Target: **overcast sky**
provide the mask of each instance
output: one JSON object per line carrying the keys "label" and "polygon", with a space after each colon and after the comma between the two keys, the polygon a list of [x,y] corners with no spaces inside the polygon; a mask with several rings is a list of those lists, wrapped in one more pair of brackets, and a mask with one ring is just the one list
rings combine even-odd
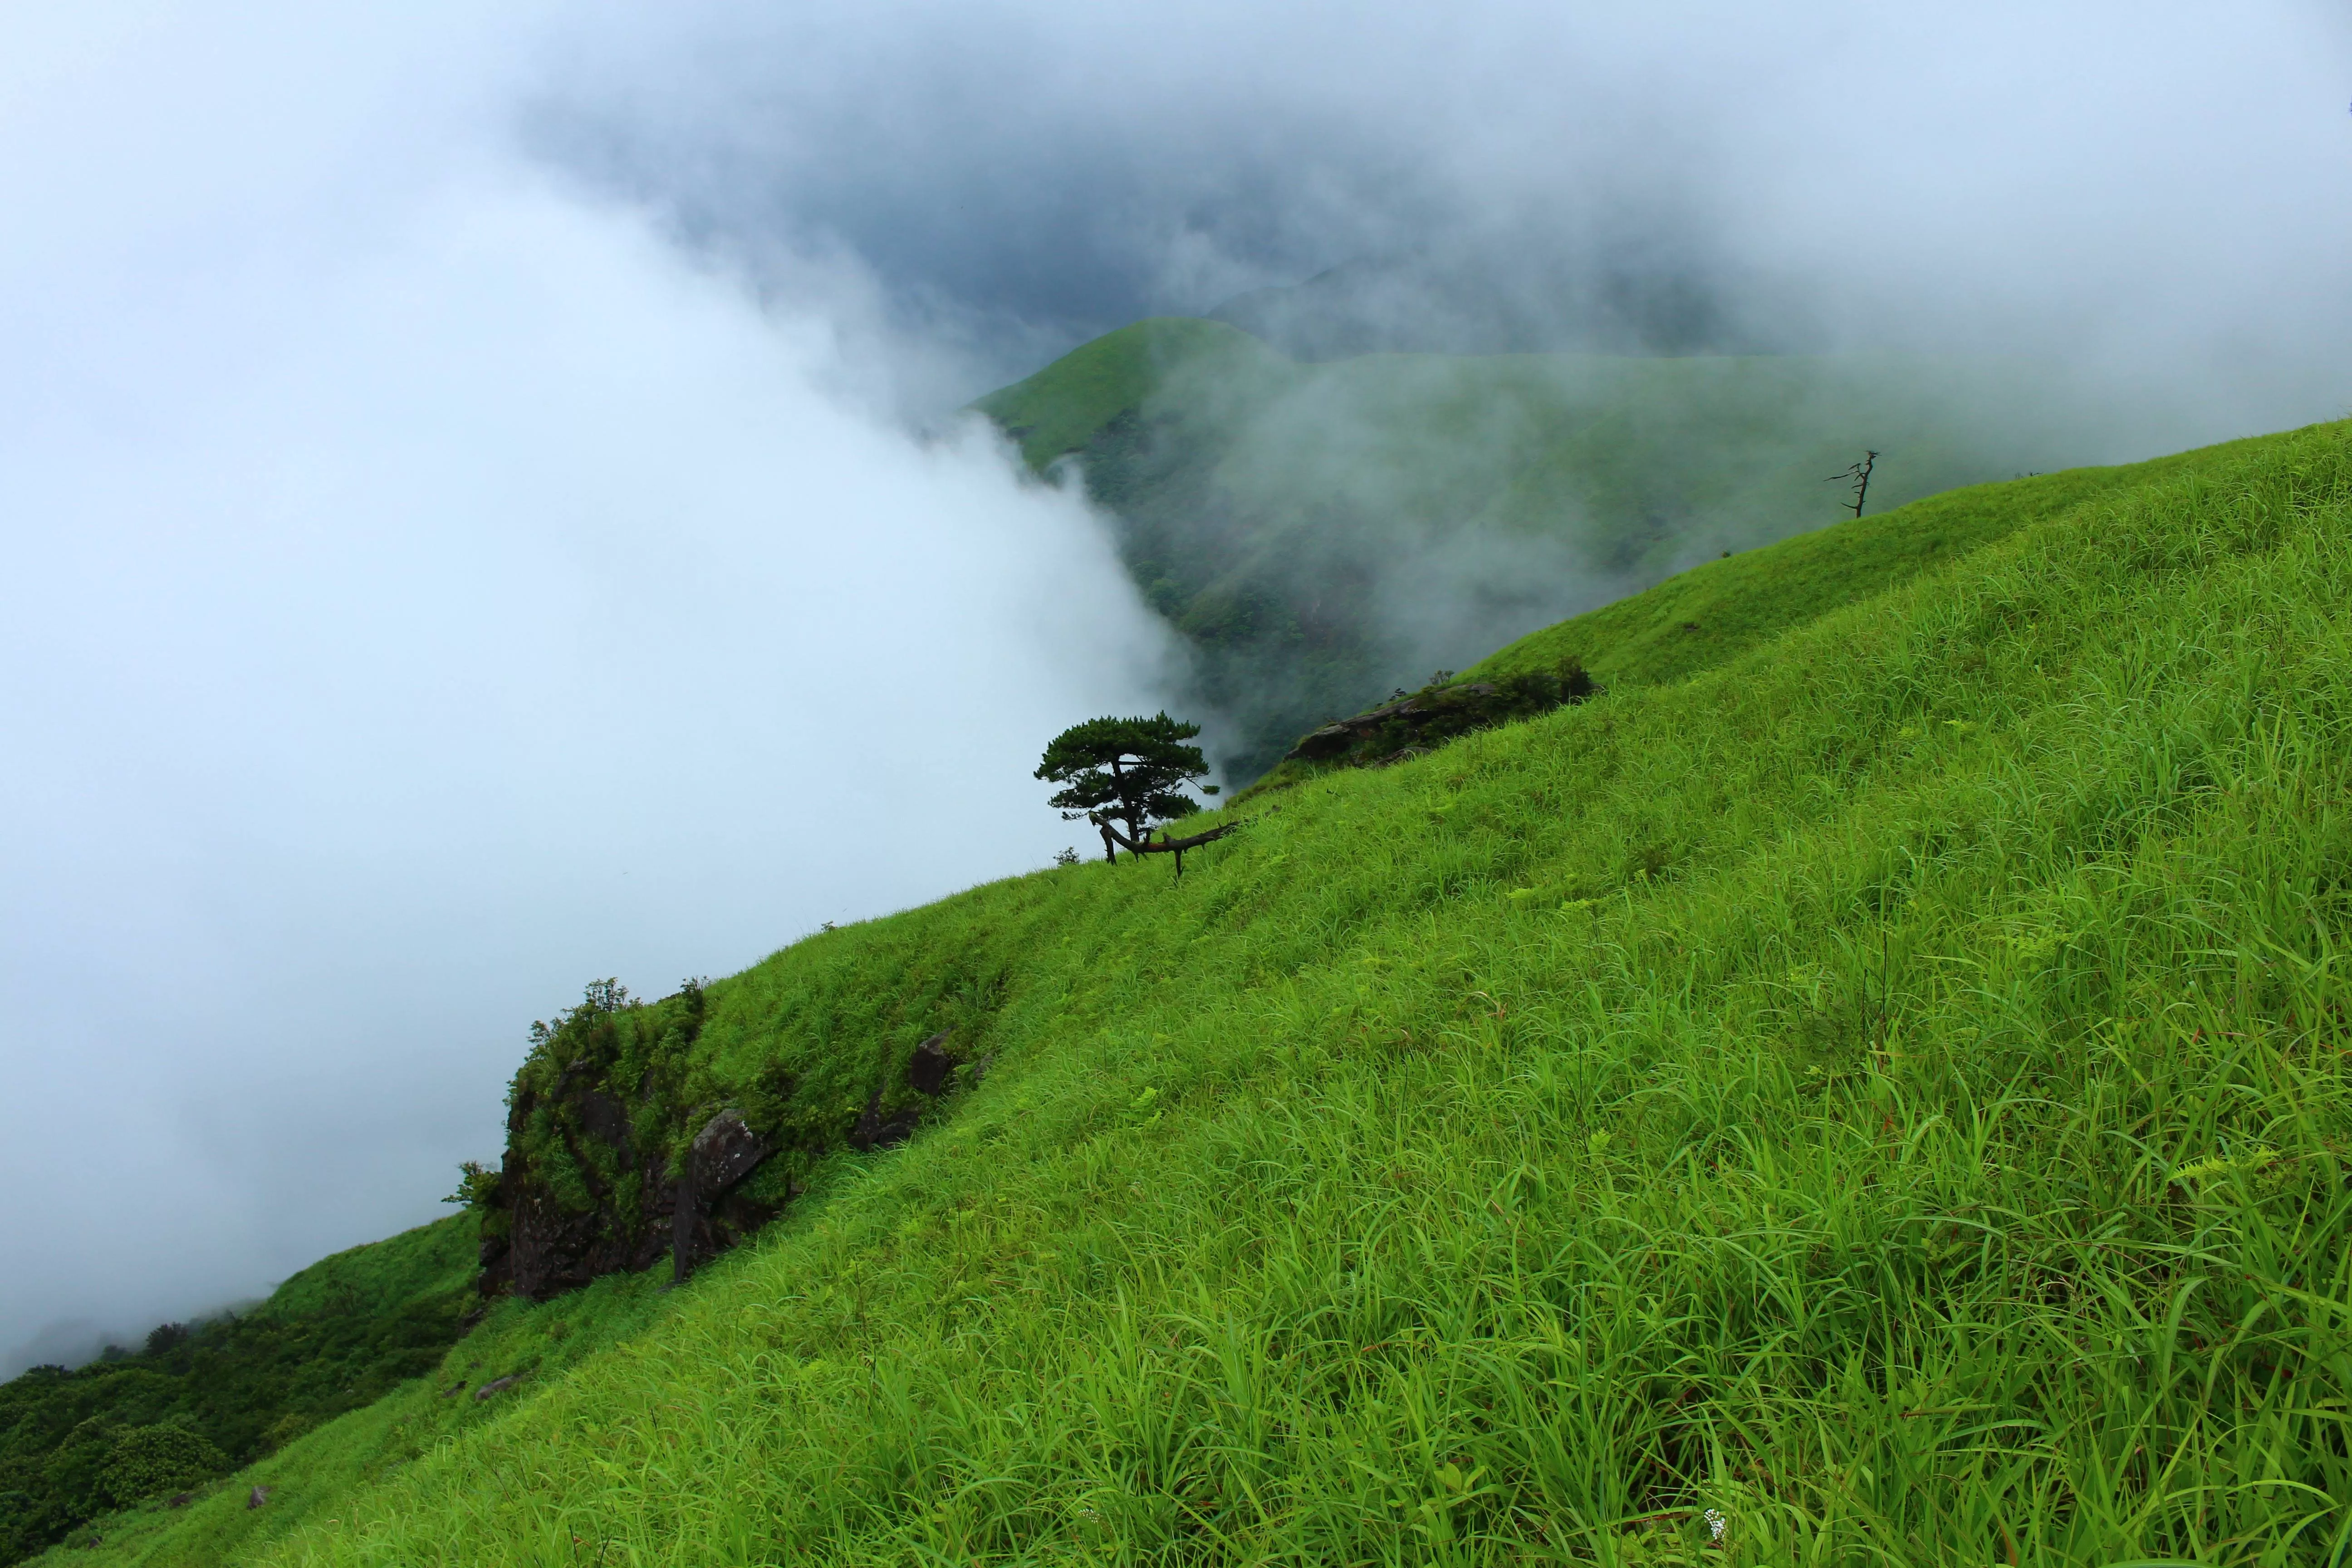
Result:
{"label": "overcast sky", "polygon": [[[2173,389],[2217,437],[2345,413],[2352,315],[2352,51],[2341,11],[2315,5],[1364,5],[742,3],[341,7],[87,0],[0,14],[0,1344],[70,1351],[78,1321],[122,1333],[255,1293],[320,1254],[432,1217],[459,1158],[497,1156],[501,1093],[528,1026],[605,973],[647,993],[737,968],[804,932],[1043,863],[1069,837],[1027,774],[1044,738],[1076,717],[1157,703],[1173,667],[1090,518],[1068,497],[1025,485],[954,406],[1102,329],[1368,257],[1675,266],[1720,280],[1738,309],[1799,314],[1822,341],[2032,349]],[[953,824],[935,820],[940,755],[955,756]]]}
{"label": "overcast sky", "polygon": [[1864,0],[1665,0],[1642,6],[1492,0],[1450,8],[1194,0],[1174,6],[882,0],[854,7],[682,0],[660,31],[581,28],[529,100],[522,134],[548,163],[644,203],[685,241],[785,280],[814,254],[854,257],[894,314],[932,343],[975,349],[974,382],[1021,373],[1069,342],[1152,311],[1201,311],[1235,292],[1362,258],[1431,251],[1506,268],[1541,258],[1629,258],[1752,283],[1759,309],[1801,311],[1821,341],[2058,351],[2179,374],[2247,367],[2264,411],[2331,389],[2352,301],[2344,288],[2352,101],[2352,12],[2306,0],[2239,5],[1991,0],[1888,6]]}

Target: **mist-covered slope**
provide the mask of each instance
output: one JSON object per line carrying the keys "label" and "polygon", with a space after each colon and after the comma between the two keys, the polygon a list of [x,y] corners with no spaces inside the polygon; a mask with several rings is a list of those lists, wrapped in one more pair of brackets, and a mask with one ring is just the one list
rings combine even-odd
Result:
{"label": "mist-covered slope", "polygon": [[[2208,459],[2193,453],[2126,467],[2079,469],[1945,492],[1888,512],[1854,520],[1681,573],[1655,587],[1522,637],[1466,669],[1303,738],[1297,748],[1238,798],[1244,800],[1336,768],[1380,765],[1426,748],[1434,737],[1459,733],[1559,705],[1564,674],[1581,689],[1663,684],[1682,679],[1854,600],[1886,589],[2114,489],[2143,485],[2174,467],[2190,468]],[[1328,752],[1317,742],[1337,736]]]}
{"label": "mist-covered slope", "polygon": [[1635,354],[1786,353],[1821,333],[1795,291],[1693,255],[1668,265],[1655,253],[1639,258],[1545,258],[1520,246],[1480,249],[1475,244],[1413,255],[1366,256],[1328,268],[1297,284],[1256,289],[1225,300],[1205,314],[1233,324],[1301,361],[1332,360],[1378,353],[1505,353],[1536,352]]}
{"label": "mist-covered slope", "polygon": [[[1317,777],[1241,807],[1247,827],[1187,864],[1052,868],[803,942],[707,991],[709,1014],[771,1025],[698,1035],[676,1071],[722,1099],[793,1053],[844,1050],[882,1091],[906,1070],[918,1022],[887,999],[923,997],[984,1079],[951,1089],[903,1148],[829,1158],[760,1236],[660,1299],[656,1270],[536,1305],[509,1299],[441,1374],[476,1381],[530,1350],[541,1370],[482,1405],[410,1391],[289,1446],[274,1473],[338,1478],[258,1561],[282,1563],[908,1562],[2322,1563],[2352,1529],[2341,1415],[2352,1358],[2352,1097],[2339,1053],[2352,800],[2352,428],[2337,425],[2106,475],[2053,510],[2051,485],[1996,488],[2039,518],[1845,604],[1822,577],[1814,614],[1684,668],[1393,767]],[[122,1561],[187,1562],[195,1526],[131,1522]],[[1713,567],[1718,605],[1773,563]],[[933,983],[945,956],[984,983],[951,998]]]}
{"label": "mist-covered slope", "polygon": [[1074,459],[1092,497],[1118,520],[1122,557],[1146,596],[1196,651],[1197,699],[1228,719],[1217,751],[1239,783],[1256,776],[1313,725],[1482,657],[1504,641],[1657,581],[1678,568],[1834,522],[1849,493],[1831,477],[1876,449],[1871,512],[1965,484],[2133,455],[2168,423],[2150,410],[2085,403],[2051,368],[2016,363],[1868,356],[1370,355],[1300,364],[1225,322],[1166,318],[1140,322],[1099,339],[976,405],[1013,436],[1034,468]]}

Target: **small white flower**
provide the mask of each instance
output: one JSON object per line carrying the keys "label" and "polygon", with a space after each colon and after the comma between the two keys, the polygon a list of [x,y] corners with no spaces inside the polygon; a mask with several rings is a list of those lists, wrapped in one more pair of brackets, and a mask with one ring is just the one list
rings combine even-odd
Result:
{"label": "small white flower", "polygon": [[1711,1540],[1722,1541],[1727,1527],[1727,1521],[1725,1516],[1717,1510],[1711,1508],[1704,1510],[1703,1517],[1710,1531]]}

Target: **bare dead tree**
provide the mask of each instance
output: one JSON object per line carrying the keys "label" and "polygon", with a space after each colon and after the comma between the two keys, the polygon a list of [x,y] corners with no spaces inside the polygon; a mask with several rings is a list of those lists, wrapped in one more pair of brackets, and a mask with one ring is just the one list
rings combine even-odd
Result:
{"label": "bare dead tree", "polygon": [[1850,504],[1854,517],[1858,519],[1862,516],[1869,481],[1875,459],[1880,453],[1870,449],[1863,460],[1858,461],[1839,474],[1828,477],[1823,482],[1852,481],[1853,499]]}

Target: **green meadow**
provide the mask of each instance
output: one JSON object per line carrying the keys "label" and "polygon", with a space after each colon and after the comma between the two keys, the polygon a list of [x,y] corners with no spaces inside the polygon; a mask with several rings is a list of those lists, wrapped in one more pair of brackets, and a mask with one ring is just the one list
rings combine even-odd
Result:
{"label": "green meadow", "polygon": [[[90,1517],[157,1488],[175,1495],[207,1468],[255,1460],[325,1422],[373,1402],[437,1365],[478,1302],[473,1288],[478,1239],[476,1217],[463,1214],[383,1241],[331,1256],[289,1278],[265,1302],[205,1321],[159,1327],[142,1347],[118,1347],[77,1371],[41,1366],[0,1384],[0,1563],[18,1562],[64,1534],[86,1542]],[[158,1443],[186,1450],[190,1435],[204,1459],[190,1474],[173,1465],[122,1469],[125,1452]]]}
{"label": "green meadow", "polygon": [[1949,495],[1720,561],[1496,655],[1496,669],[1582,657],[1602,694],[1391,767],[1307,776],[1227,808],[1245,827],[1185,861],[1050,868],[802,942],[709,988],[691,1072],[716,1095],[817,1055],[885,1067],[929,1029],[948,1026],[972,1073],[905,1146],[832,1158],[765,1233],[667,1294],[664,1268],[538,1305],[506,1300],[428,1377],[300,1437],[177,1511],[149,1506],[101,1521],[72,1563],[352,1565],[846,1563],[2322,1564],[2352,1555],[2352,1086],[2339,942],[2352,927],[2352,426],[2325,426],[2125,468],[2052,475]]}

